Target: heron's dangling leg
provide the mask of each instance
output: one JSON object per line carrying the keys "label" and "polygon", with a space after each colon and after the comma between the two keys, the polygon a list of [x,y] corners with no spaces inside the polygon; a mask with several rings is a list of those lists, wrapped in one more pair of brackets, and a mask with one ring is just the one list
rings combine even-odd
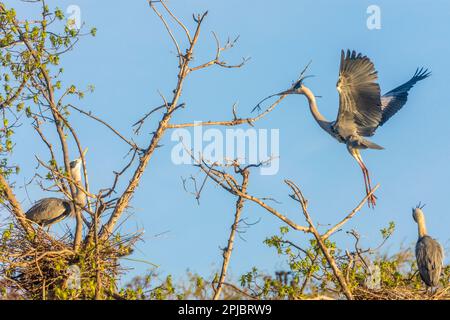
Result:
{"label": "heron's dangling leg", "polygon": [[[372,190],[370,177],[369,172],[362,159],[360,153],[358,149],[352,149],[351,152],[352,155],[356,160],[360,166],[362,170],[364,178],[366,192],[367,196]],[[373,193],[368,199],[368,206],[373,208],[376,204],[376,197]]]}
{"label": "heron's dangling leg", "polygon": [[364,179],[366,194],[369,194],[370,191],[369,190],[367,178],[366,172],[362,164],[358,161],[358,163],[360,166],[361,167]]}
{"label": "heron's dangling leg", "polygon": [[[366,167],[365,170],[366,175],[367,179],[368,187],[369,192],[366,194],[369,194],[372,190],[370,178],[369,172]],[[376,202],[377,197],[373,194],[369,197],[368,201],[369,200],[373,208],[374,206],[375,208]]]}
{"label": "heron's dangling leg", "polygon": [[369,193],[372,190],[370,177],[369,172],[369,171],[365,165],[362,159],[362,158],[358,152],[358,154],[357,156],[360,163],[362,169],[365,174],[367,182]]}
{"label": "heron's dangling leg", "polygon": [[[363,173],[365,185],[366,192],[367,196],[371,191],[372,190],[371,188],[369,174],[367,169],[363,163],[361,163],[361,168]],[[376,199],[375,195],[371,195],[368,199],[368,206],[370,207],[372,206],[373,208],[376,204]]]}
{"label": "heron's dangling leg", "polygon": [[[366,194],[369,194],[372,190],[370,178],[369,172],[368,170],[362,162],[363,166],[363,171],[366,177],[367,183],[367,188],[366,186],[367,191]],[[372,208],[374,208],[376,204],[377,197],[373,194],[371,194],[368,199],[369,207],[372,206]]]}

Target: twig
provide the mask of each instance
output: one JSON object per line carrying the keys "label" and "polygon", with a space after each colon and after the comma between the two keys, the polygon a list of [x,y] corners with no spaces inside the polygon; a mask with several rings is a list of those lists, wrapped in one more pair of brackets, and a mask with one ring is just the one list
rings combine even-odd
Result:
{"label": "twig", "polygon": [[161,5],[164,7],[169,14],[179,25],[185,32],[186,36],[188,39],[189,43],[192,43],[192,39],[188,29],[187,28],[172,12],[166,5],[165,2],[166,1],[160,0]]}
{"label": "twig", "polygon": [[103,120],[95,116],[90,112],[87,112],[74,106],[71,104],[67,105],[79,112],[99,122],[108,128],[114,133],[121,139],[124,141],[134,149],[141,151],[142,149],[138,147],[135,143],[131,141],[126,138],[109,124]]}
{"label": "twig", "polygon": [[198,160],[195,160],[198,162],[197,166],[199,166],[203,171],[206,174],[220,186],[229,192],[243,198],[251,201],[257,204],[281,220],[287,224],[293,229],[307,233],[310,232],[310,228],[299,225],[285,216],[274,208],[270,206],[263,201],[259,198],[255,197],[243,192],[237,188],[233,177],[225,172],[213,169],[205,163]]}
{"label": "twig", "polygon": [[[149,0],[148,3],[151,8],[156,14],[158,16],[165,27],[173,43],[176,48],[178,55],[179,63],[182,64],[182,55],[180,47],[177,40],[174,35],[170,27],[165,19],[162,15],[156,8],[151,0]],[[192,47],[193,42],[194,41],[190,41]]]}
{"label": "twig", "polygon": [[355,209],[354,209],[342,220],[334,226],[327,231],[323,236],[322,234],[322,239],[325,240],[327,239],[340,228],[347,222],[354,217],[356,213],[363,207],[365,203],[375,192],[378,189],[380,185],[378,183],[365,197],[358,205]]}
{"label": "twig", "polygon": [[188,72],[191,72],[199,70],[215,65],[217,65],[224,68],[240,68],[250,59],[248,58],[243,58],[242,62],[236,65],[229,65],[225,62],[220,60],[220,53],[230,48],[232,48],[239,38],[239,37],[232,41],[228,40],[225,46],[221,47],[218,37],[215,32],[212,32],[216,42],[216,54],[215,58],[205,63],[195,67],[190,68]]}
{"label": "twig", "polygon": [[257,121],[261,119],[273,110],[287,95],[281,95],[277,100],[262,113],[257,116],[253,117],[245,118],[236,118],[234,113],[233,120],[225,121],[201,121],[192,123],[172,124],[168,124],[168,128],[172,129],[179,128],[193,127],[202,126],[213,126],[211,125],[220,126],[235,126],[246,123],[250,125]]}

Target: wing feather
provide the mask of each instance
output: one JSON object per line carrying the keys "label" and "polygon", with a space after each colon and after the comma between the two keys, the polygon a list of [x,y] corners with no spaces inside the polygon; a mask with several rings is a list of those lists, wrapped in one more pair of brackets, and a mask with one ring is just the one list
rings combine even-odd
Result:
{"label": "wing feather", "polygon": [[55,198],[45,198],[36,202],[26,213],[26,217],[30,220],[42,225],[49,225],[59,221],[63,219],[68,216],[71,212],[71,206],[69,201],[63,199]]}
{"label": "wing feather", "polygon": [[346,55],[342,50],[339,77],[337,84],[337,89],[339,93],[339,110],[337,119],[334,125],[335,130],[345,137],[355,133],[364,136],[369,136],[373,135],[381,120],[382,114],[380,92],[380,88],[377,82],[377,73],[373,64],[368,57],[358,54],[354,51],[351,52],[348,50]]}
{"label": "wing feather", "polygon": [[408,91],[418,82],[430,76],[432,74],[426,69],[421,68],[416,70],[415,74],[413,76],[410,80],[403,84],[390,91],[381,97],[382,107],[382,118],[380,124],[380,126],[386,122],[403,107],[406,103],[408,95]]}

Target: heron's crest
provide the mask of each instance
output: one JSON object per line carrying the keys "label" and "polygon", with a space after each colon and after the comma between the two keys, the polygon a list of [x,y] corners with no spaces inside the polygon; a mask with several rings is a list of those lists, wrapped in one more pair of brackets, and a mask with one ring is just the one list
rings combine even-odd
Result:
{"label": "heron's crest", "polygon": [[422,209],[427,205],[425,203],[423,204],[422,205],[420,200],[419,204],[414,208]]}

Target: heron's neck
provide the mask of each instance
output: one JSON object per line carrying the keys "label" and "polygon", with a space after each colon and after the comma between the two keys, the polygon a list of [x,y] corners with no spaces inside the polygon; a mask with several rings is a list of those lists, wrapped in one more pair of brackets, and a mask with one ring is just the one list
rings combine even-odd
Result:
{"label": "heron's neck", "polygon": [[423,219],[418,220],[418,228],[419,238],[421,238],[427,235],[427,231],[424,217]]}
{"label": "heron's neck", "polygon": [[86,194],[78,188],[77,187],[76,194],[76,200],[77,204],[78,204],[83,207],[86,205]]}
{"label": "heron's neck", "polygon": [[331,131],[331,123],[328,121],[326,119],[319,111],[317,105],[316,99],[314,95],[310,89],[306,87],[303,86],[303,91],[308,101],[310,110],[314,118],[321,128],[330,133]]}
{"label": "heron's neck", "polygon": [[76,170],[76,169],[71,172],[73,180],[75,181],[77,185],[75,187],[76,189],[76,193],[75,195],[76,199],[75,199],[78,204],[84,207],[86,203],[86,196],[84,192],[80,190],[81,189],[77,186],[82,186],[82,181],[80,169]]}

